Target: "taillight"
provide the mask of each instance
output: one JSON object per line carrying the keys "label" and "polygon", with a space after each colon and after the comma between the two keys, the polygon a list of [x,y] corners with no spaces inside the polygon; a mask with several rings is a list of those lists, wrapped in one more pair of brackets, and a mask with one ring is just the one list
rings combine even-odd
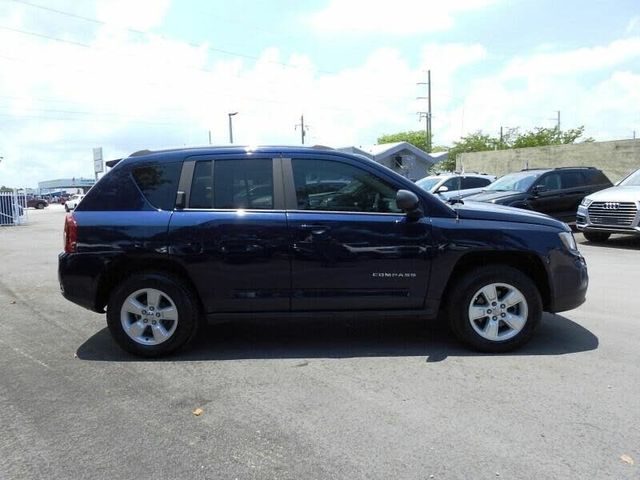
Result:
{"label": "taillight", "polygon": [[77,233],[78,227],[74,217],[72,213],[68,213],[65,218],[64,231],[64,249],[65,253],[72,253],[76,252],[77,242]]}

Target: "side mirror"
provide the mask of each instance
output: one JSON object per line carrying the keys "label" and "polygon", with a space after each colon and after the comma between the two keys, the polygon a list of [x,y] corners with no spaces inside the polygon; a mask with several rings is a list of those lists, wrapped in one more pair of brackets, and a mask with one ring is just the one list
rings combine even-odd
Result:
{"label": "side mirror", "polygon": [[449,191],[449,189],[448,187],[443,185],[438,188],[435,193],[443,193]]}
{"label": "side mirror", "polygon": [[400,189],[402,190],[398,190],[396,197],[396,204],[400,209],[406,213],[409,220],[416,220],[422,217],[423,213],[420,209],[420,203],[419,199],[416,194],[410,191]]}
{"label": "side mirror", "polygon": [[548,190],[546,186],[544,185],[537,185],[533,187],[532,193],[535,195],[537,195]]}

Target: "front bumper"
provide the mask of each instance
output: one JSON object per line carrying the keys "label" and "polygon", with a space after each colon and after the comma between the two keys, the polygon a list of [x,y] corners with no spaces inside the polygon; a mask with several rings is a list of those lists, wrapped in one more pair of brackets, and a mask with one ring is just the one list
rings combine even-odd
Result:
{"label": "front bumper", "polygon": [[570,310],[576,308],[585,302],[589,281],[587,265],[584,257],[578,254],[572,254],[564,252],[558,252],[552,256],[554,268],[552,270],[552,293],[549,308],[550,312],[555,313]]}

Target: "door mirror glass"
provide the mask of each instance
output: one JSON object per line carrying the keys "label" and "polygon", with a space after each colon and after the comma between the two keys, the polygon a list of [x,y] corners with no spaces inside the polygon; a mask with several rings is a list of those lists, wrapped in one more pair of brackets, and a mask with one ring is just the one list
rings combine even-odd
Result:
{"label": "door mirror glass", "polygon": [[535,195],[537,195],[543,192],[549,191],[548,190],[548,188],[544,185],[535,185],[532,192]]}
{"label": "door mirror glass", "polygon": [[449,191],[449,189],[448,187],[443,185],[444,186],[440,186],[436,191],[436,193],[443,193]]}

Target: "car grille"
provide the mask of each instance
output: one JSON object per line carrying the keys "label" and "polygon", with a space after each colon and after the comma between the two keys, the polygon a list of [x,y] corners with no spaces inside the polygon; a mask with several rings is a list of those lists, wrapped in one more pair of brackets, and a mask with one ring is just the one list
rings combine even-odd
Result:
{"label": "car grille", "polygon": [[637,208],[635,202],[593,202],[588,208],[589,215],[591,223],[595,225],[630,226],[633,224],[637,213]]}

